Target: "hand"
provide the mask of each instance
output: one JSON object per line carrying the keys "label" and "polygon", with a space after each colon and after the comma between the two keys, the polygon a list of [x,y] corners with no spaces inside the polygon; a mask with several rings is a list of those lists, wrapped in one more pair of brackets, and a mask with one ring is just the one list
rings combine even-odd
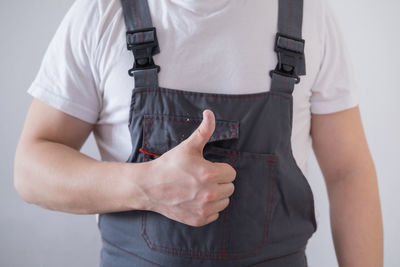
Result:
{"label": "hand", "polygon": [[203,113],[203,120],[197,129],[186,139],[177,146],[170,150],[151,162],[149,179],[141,186],[149,202],[149,210],[157,212],[169,218],[191,226],[203,226],[215,220],[219,217],[219,212],[226,208],[229,203],[229,197],[234,191],[233,181],[236,175],[234,168],[227,163],[211,162],[203,158],[203,149],[215,130],[215,118],[213,112],[206,110]]}

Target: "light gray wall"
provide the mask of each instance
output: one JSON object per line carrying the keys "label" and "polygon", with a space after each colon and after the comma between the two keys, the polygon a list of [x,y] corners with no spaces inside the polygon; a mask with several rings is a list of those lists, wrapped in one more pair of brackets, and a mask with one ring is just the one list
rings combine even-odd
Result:
{"label": "light gray wall", "polygon": [[[363,0],[330,0],[331,5],[334,9],[346,40],[354,66],[360,90],[360,107],[364,127],[377,170],[379,187],[383,209],[385,248],[385,267],[400,267],[400,196],[399,192],[400,184],[400,165],[399,161],[400,141],[400,107],[399,103],[400,93],[399,67],[400,57],[400,19],[398,11],[400,10],[400,0],[383,0],[379,1]],[[310,242],[308,249],[311,267],[333,267],[335,256],[332,251],[332,244],[330,232],[327,195],[317,163],[313,157],[310,163],[310,174],[309,178],[316,198],[316,205],[320,212],[318,232]]]}
{"label": "light gray wall", "polygon": [[[59,23],[73,0],[28,0],[12,1],[0,0],[0,78],[1,82],[0,113],[1,127],[0,178],[0,266],[11,267],[30,266],[34,267],[73,266],[79,267],[98,266],[100,242],[94,217],[72,215],[49,211],[24,203],[15,193],[12,180],[12,168],[15,149],[23,124],[26,112],[32,99],[25,92],[35,76],[46,48]],[[399,17],[400,3],[396,0],[368,1],[364,0],[329,0],[336,13],[346,39],[354,64],[361,95],[361,108],[364,125],[377,168],[384,216],[385,232],[385,267],[400,267],[399,243],[400,239],[400,217],[399,213],[400,195],[398,191],[400,184],[399,178],[400,168],[398,152],[400,148],[400,107],[399,103],[400,93],[399,78],[400,46]],[[314,192],[318,214],[319,230],[310,241],[308,251],[310,267],[332,267],[337,265],[330,234],[327,197],[324,182],[314,157],[310,161],[310,172],[309,179]],[[82,151],[97,158],[98,153],[92,137]]]}
{"label": "light gray wall", "polygon": [[[17,195],[13,186],[13,159],[17,143],[31,99],[26,91],[37,72],[43,55],[57,27],[73,0],[22,0],[18,1],[0,0],[0,79],[1,83],[0,112],[1,129],[0,172],[0,267],[83,267],[98,266],[99,258],[99,252],[101,245],[94,216],[79,216],[45,210],[32,205],[25,204]],[[99,156],[92,138],[85,146],[84,151],[96,157]]]}

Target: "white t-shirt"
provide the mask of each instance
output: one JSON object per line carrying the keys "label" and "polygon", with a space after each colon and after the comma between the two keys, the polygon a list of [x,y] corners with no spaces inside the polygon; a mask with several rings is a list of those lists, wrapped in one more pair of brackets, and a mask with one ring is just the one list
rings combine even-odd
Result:
{"label": "white t-shirt", "polygon": [[[273,49],[278,19],[278,0],[148,0],[153,23],[157,30],[161,53],[154,56],[155,63],[160,65],[159,86],[192,91],[234,94],[256,93],[270,90],[270,72],[277,65],[277,57]],[[38,74],[28,91],[31,95],[64,112],[87,122],[95,124],[94,133],[102,159],[108,161],[126,161],[131,151],[131,146],[128,128],[128,119],[131,94],[135,80],[126,73],[133,63],[133,54],[126,49],[125,28],[120,0],[77,0],[66,15],[47,50]],[[305,47],[307,75],[302,77],[294,92],[294,109],[292,143],[294,156],[300,168],[306,173],[307,158],[311,147],[310,128],[311,113],[325,114],[339,111],[358,105],[358,97],[351,62],[335,17],[325,0],[304,0],[303,36]]]}

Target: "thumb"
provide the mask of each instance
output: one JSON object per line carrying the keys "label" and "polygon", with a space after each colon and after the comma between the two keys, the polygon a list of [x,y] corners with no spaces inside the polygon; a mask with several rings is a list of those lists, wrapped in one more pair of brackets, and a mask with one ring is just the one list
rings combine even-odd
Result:
{"label": "thumb", "polygon": [[207,109],[203,111],[203,119],[201,123],[198,127],[186,140],[187,145],[191,148],[196,150],[202,153],[203,149],[205,145],[211,137],[215,129],[215,118],[214,113],[210,110]]}

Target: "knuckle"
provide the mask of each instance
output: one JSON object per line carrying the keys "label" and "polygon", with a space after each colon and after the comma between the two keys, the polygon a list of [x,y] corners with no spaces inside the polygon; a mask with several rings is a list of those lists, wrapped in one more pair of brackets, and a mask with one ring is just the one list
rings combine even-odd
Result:
{"label": "knuckle", "polygon": [[198,211],[198,215],[203,218],[205,218],[209,215],[209,211],[208,210],[204,208],[200,208]]}
{"label": "knuckle", "polygon": [[196,129],[196,133],[198,137],[199,138],[203,140],[203,139],[207,138],[207,134],[204,128],[203,124],[199,124],[201,125]]}
{"label": "knuckle", "polygon": [[211,201],[215,200],[216,197],[214,193],[210,191],[208,191],[204,193],[203,201],[206,202],[213,202]]}
{"label": "knuckle", "polygon": [[208,182],[214,179],[216,175],[214,175],[216,174],[210,171],[205,168],[204,168],[202,172],[201,173],[201,181],[206,182]]}

